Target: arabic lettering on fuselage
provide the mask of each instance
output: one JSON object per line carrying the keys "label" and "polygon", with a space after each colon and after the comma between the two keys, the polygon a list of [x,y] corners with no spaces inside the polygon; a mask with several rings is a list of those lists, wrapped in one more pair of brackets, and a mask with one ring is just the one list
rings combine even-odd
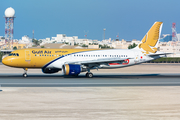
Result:
{"label": "arabic lettering on fuselage", "polygon": [[69,51],[55,51],[55,53],[67,53]]}

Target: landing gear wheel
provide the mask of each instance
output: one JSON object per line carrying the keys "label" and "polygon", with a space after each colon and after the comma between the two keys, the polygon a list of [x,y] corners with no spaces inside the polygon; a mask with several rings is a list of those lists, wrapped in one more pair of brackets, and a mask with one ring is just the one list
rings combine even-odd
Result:
{"label": "landing gear wheel", "polygon": [[28,68],[24,68],[24,72],[23,77],[26,78],[27,76],[27,72]]}
{"label": "landing gear wheel", "polygon": [[24,72],[23,77],[25,77],[26,79],[27,75],[26,72],[25,74]]}
{"label": "landing gear wheel", "polygon": [[92,78],[93,76],[94,75],[90,72],[91,73],[86,73],[86,75],[88,78]]}

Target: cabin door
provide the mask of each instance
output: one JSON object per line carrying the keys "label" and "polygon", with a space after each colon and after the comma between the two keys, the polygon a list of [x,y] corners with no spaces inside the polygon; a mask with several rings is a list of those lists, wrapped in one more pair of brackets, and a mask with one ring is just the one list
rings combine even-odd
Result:
{"label": "cabin door", "polygon": [[30,50],[25,50],[25,61],[31,61],[31,57]]}

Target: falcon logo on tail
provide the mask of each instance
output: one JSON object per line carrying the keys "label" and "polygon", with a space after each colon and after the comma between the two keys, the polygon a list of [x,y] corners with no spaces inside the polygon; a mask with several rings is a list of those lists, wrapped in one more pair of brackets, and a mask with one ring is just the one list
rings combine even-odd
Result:
{"label": "falcon logo on tail", "polygon": [[143,49],[142,53],[145,55],[152,53],[156,53],[157,51],[159,37],[161,33],[162,23],[163,22],[155,22],[153,25],[144,37],[141,42],[138,46],[141,50],[141,48]]}

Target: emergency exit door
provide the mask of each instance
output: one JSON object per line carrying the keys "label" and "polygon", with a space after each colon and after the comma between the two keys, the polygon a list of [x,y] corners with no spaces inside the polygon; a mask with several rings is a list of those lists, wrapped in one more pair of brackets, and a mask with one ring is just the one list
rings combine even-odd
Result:
{"label": "emergency exit door", "polygon": [[31,59],[30,50],[25,50],[25,61],[30,61]]}

